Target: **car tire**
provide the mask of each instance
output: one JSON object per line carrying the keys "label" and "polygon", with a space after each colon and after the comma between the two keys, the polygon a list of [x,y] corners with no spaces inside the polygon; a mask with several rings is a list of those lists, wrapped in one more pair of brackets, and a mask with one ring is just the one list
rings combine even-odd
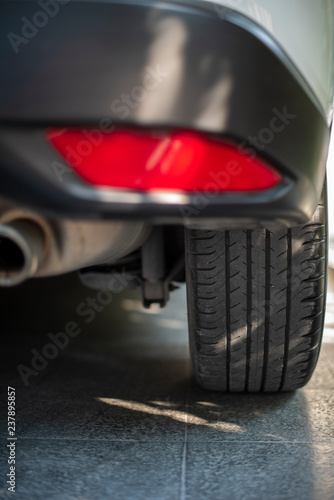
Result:
{"label": "car tire", "polygon": [[218,231],[187,229],[185,238],[186,252],[186,272],[190,349],[194,373],[197,381],[202,387],[211,390],[233,392],[274,392],[295,390],[305,385],[311,377],[318,359],[322,337],[326,299],[327,267],[327,198],[325,193],[312,219],[304,226],[273,232],[263,229]]}

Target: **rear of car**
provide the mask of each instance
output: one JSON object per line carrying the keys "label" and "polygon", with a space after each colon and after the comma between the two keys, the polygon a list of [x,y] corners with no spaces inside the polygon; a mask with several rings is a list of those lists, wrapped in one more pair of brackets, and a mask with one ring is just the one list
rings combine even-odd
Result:
{"label": "rear of car", "polygon": [[322,338],[326,291],[327,206],[325,174],[332,116],[333,64],[333,2],[254,0],[198,1],[79,1],[51,0],[1,1],[0,6],[1,59],[4,71],[0,84],[0,287],[15,286],[29,279],[77,271],[86,286],[113,291],[115,274],[125,271],[127,288],[141,287],[144,306],[158,303],[163,306],[178,282],[187,283],[190,346],[196,379],[204,388],[235,392],[281,391],[301,387],[309,380],[316,365]]}

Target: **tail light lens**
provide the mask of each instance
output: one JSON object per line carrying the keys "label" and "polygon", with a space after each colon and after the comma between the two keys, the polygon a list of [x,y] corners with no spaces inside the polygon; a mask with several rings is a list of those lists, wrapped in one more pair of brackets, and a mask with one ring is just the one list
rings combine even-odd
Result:
{"label": "tail light lens", "polygon": [[193,132],[178,131],[169,133],[129,131],[120,129],[109,133],[98,130],[52,129],[47,132],[47,139],[66,161],[85,181],[96,186],[108,187],[146,192],[165,190],[188,192],[196,190],[201,191],[239,192],[260,191],[272,188],[280,183],[282,178],[278,172],[255,155],[250,156],[239,151],[237,147],[225,142]]}

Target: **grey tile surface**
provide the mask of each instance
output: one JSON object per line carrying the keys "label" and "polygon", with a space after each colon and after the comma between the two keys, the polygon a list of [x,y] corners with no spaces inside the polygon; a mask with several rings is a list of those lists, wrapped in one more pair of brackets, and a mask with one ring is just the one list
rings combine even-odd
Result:
{"label": "grey tile surface", "polygon": [[[182,443],[166,444],[163,448],[158,440],[150,443],[114,441],[104,441],[91,439],[82,441],[75,440],[21,439],[17,455],[19,466],[19,487],[16,495],[7,495],[2,491],[2,498],[17,498],[21,500],[39,500],[108,499],[123,500],[127,498],[138,498],[138,500],[148,500],[177,498],[180,490],[179,481],[181,463]],[[4,447],[5,443],[0,443]]]}
{"label": "grey tile surface", "polygon": [[[291,443],[254,443],[250,446],[242,443],[226,443],[222,444],[206,442],[202,444],[196,443],[190,444],[187,456],[187,472],[186,479],[187,489],[186,498],[203,498],[207,497],[217,500],[256,500],[260,498],[276,500],[293,499],[311,500],[316,499],[333,498],[334,486],[333,474],[334,464],[334,453],[333,446],[328,444],[308,443],[297,444]],[[203,468],[203,456],[207,457]]]}
{"label": "grey tile surface", "polygon": [[[63,500],[191,499],[244,500],[291,499],[334,500],[334,295],[330,289],[326,332],[322,351],[316,373],[306,388],[295,393],[278,395],[222,395],[201,390],[192,381],[187,342],[185,293],[183,288],[173,295],[167,310],[144,312],[135,293],[116,296],[111,305],[98,314],[90,325],[75,313],[77,305],[96,292],[79,287],[75,277],[69,276],[48,283],[38,282],[27,285],[6,297],[6,307],[1,316],[5,332],[1,367],[1,416],[6,417],[5,392],[8,384],[17,389],[17,499],[22,500],[46,499]],[[18,363],[30,365],[33,348],[40,352],[48,341],[47,333],[62,331],[67,321],[77,321],[83,332],[38,374],[30,378],[28,387],[24,386],[17,372]],[[7,468],[6,423],[3,419],[0,431],[0,498],[7,498],[5,486]],[[35,297],[30,307],[25,299],[27,292]],[[4,294],[0,290],[0,302],[4,302]],[[20,317],[16,314],[20,303]]]}

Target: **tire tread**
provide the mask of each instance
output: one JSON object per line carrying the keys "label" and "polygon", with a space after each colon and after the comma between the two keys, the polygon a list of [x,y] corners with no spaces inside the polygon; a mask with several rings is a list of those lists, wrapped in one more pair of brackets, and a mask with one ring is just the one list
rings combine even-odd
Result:
{"label": "tire tread", "polygon": [[187,267],[186,265],[190,345],[195,374],[199,384],[208,389],[233,392],[277,392],[297,389],[306,384],[312,375],[319,355],[324,319],[326,287],[326,203],[320,203],[311,221],[304,226],[280,231],[276,233],[264,229],[215,231],[186,229]]}

